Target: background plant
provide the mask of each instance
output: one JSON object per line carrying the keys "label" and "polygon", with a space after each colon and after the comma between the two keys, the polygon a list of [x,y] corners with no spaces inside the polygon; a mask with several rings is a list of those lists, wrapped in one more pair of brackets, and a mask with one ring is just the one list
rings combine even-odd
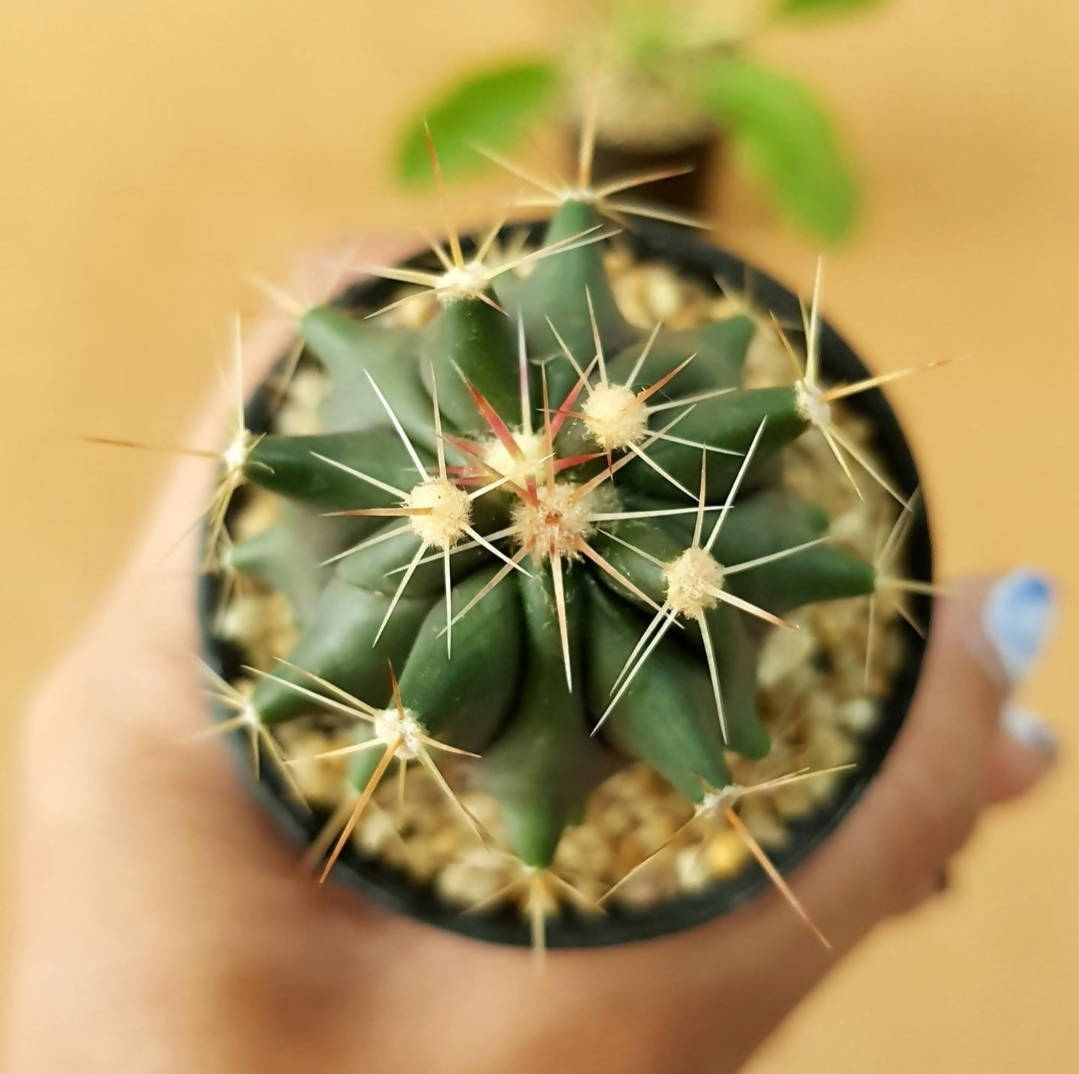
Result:
{"label": "background plant", "polygon": [[[673,148],[715,128],[728,135],[748,168],[766,185],[778,205],[793,220],[819,238],[833,241],[847,232],[856,216],[857,192],[853,170],[827,111],[802,82],[750,59],[746,53],[759,34],[774,23],[850,13],[870,7],[879,0],[789,0],[710,4],[689,0],[676,4],[645,0],[619,0],[601,6],[590,21],[577,26],[550,54],[520,57],[474,69],[424,103],[404,129],[397,152],[396,169],[400,182],[415,186],[431,181],[422,137],[425,119],[437,139],[447,175],[467,176],[485,165],[477,147],[509,151],[531,131],[561,114],[578,119],[595,95],[606,112],[618,98],[632,94],[634,105],[655,104]],[[637,107],[631,123],[642,124],[641,112],[654,109]]]}

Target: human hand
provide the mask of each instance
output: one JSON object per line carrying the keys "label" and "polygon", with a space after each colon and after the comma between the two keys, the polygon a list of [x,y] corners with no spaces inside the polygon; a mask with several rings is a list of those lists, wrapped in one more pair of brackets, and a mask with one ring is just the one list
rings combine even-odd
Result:
{"label": "human hand", "polygon": [[[1029,574],[963,582],[939,602],[921,685],[903,732],[877,780],[831,839],[790,877],[800,899],[835,947],[824,953],[774,892],[693,932],[621,948],[552,953],[538,981],[524,952],[477,944],[392,915],[333,885],[319,887],[298,872],[293,853],[237,781],[223,749],[175,746],[208,720],[195,670],[184,654],[197,646],[192,577],[181,572],[148,584],[165,549],[204,502],[207,474],[196,460],[178,463],[131,562],[83,633],[48,679],[25,717],[15,798],[14,954],[6,1070],[26,1074],[66,1070],[124,1072],[368,1072],[605,1071],[735,1070],[835,963],[880,921],[910,909],[931,893],[986,806],[1030,789],[1053,763],[1052,739],[1004,702],[1045,632],[1049,600],[1045,586]],[[277,333],[266,333],[250,351],[252,368],[262,369],[279,349]]]}

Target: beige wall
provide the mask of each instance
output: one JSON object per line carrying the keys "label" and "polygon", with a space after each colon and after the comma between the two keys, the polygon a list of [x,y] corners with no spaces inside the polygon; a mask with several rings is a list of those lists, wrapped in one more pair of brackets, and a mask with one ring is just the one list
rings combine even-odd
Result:
{"label": "beige wall", "polygon": [[[434,214],[388,191],[383,164],[389,133],[419,94],[465,57],[535,41],[569,4],[479,2],[463,5],[321,2],[9,0],[0,11],[0,146],[0,315],[3,604],[7,612],[0,679],[6,740],[16,703],[94,602],[129,540],[160,470],[156,459],[89,452],[71,441],[88,429],[160,440],[180,435],[223,350],[227,313],[254,303],[244,272],[285,278],[299,251],[343,233],[403,229]],[[812,78],[835,104],[861,157],[869,195],[862,234],[828,261],[827,311],[880,368],[966,351],[977,362],[897,387],[894,396],[924,462],[944,573],[1029,561],[1049,567],[1072,593],[1079,582],[1077,464],[1079,189],[1079,5],[1073,0],[899,0],[874,20],[774,39],[768,50]],[[986,822],[958,864],[954,895],[875,936],[794,1019],[752,1069],[764,1072],[1003,1074],[1024,1069],[1056,1074],[1079,1068],[1074,1030],[1078,956],[1075,768],[1068,757],[1057,777],[1028,803]],[[807,284],[814,250],[775,226],[752,195],[736,184],[724,192],[719,237],[786,278]],[[1079,634],[1070,608],[1054,649],[1030,685],[1027,698],[1068,737],[1077,726],[1073,657]]]}

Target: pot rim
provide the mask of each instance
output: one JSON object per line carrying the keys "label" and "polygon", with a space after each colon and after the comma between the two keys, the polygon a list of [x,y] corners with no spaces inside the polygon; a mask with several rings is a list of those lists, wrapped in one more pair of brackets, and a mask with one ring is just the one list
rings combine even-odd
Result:
{"label": "pot rim", "polygon": [[[601,917],[583,915],[569,908],[547,922],[546,941],[549,948],[580,948],[606,946],[655,938],[690,929],[744,905],[770,885],[766,873],[754,862],[701,891],[644,909],[614,907]],[[912,631],[904,632],[904,654],[888,695],[880,700],[879,721],[859,739],[858,766],[841,778],[833,800],[804,818],[789,822],[790,842],[769,856],[784,875],[802,862],[832,834],[872,782],[901,729],[918,682],[927,642]],[[333,868],[331,877],[388,909],[452,932],[491,943],[528,946],[531,940],[528,923],[510,906],[483,914],[468,914],[442,901],[430,885],[418,888],[403,872],[362,856],[350,842]],[[673,226],[645,220],[620,236],[639,260],[663,260],[684,275],[716,288],[716,279],[740,289],[751,274],[756,299],[783,321],[801,322],[797,295],[735,254],[709,244]],[[890,477],[908,498],[919,485],[918,468],[896,416],[879,388],[847,399],[848,407],[871,421],[875,448],[888,460]],[[292,842],[306,847],[320,830],[323,814],[305,815],[285,794],[273,766],[263,765],[256,780],[248,751],[237,736],[230,736],[238,769],[249,789]],[[215,672],[230,678],[244,661],[238,647],[214,635],[211,629],[220,591],[220,578],[206,573],[199,575],[197,597],[202,657]],[[835,381],[856,381],[869,375],[866,366],[829,321],[820,319],[821,372]],[[906,576],[921,581],[932,581],[932,552],[929,524],[923,500],[915,514],[906,547]],[[369,280],[352,286],[332,301],[343,308],[380,305],[398,285],[384,280]],[[246,406],[247,426],[257,433],[268,427],[270,392],[264,380]],[[911,602],[915,615],[930,629],[932,597],[918,594]],[[502,234],[526,228],[538,236],[544,222],[524,222],[505,225]],[[425,261],[423,252],[402,263],[411,266]],[[797,344],[804,341],[801,331],[789,332]],[[214,720],[227,714],[214,706]]]}

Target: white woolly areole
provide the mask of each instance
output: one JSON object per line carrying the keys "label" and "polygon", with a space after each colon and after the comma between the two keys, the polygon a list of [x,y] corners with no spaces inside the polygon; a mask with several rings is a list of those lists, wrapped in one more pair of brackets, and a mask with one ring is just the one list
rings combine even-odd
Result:
{"label": "white woolly areole", "polygon": [[429,510],[429,514],[411,516],[409,520],[413,532],[425,543],[443,548],[452,547],[463,535],[471,517],[471,503],[467,493],[441,477],[417,485],[406,494],[404,504],[406,508]]}
{"label": "white woolly areole", "polygon": [[255,728],[259,727],[261,723],[260,717],[252,702],[248,700],[239,714],[244,725]]}
{"label": "white woolly areole", "polygon": [[243,468],[246,463],[251,450],[258,438],[244,428],[235,436],[222,453],[222,458],[227,471],[231,475],[238,474]]}
{"label": "white woolly areole", "polygon": [[407,709],[401,712],[394,708],[380,711],[375,714],[373,720],[374,737],[387,746],[391,745],[397,738],[402,739],[394,754],[396,758],[407,761],[415,758],[422,751],[421,737],[424,731],[412,711]]}
{"label": "white woolly areole", "polygon": [[536,492],[538,503],[534,505],[521,501],[513,507],[512,515],[515,539],[520,547],[530,546],[533,550],[533,557],[536,561],[558,557],[578,559],[581,555],[576,546],[578,538],[586,538],[595,530],[595,524],[589,520],[595,509],[591,493],[574,501],[578,486],[571,481],[537,486]]}
{"label": "white woolly areole", "polygon": [[479,260],[473,260],[461,266],[454,266],[443,273],[435,287],[436,296],[444,304],[454,299],[473,298],[483,295],[490,281],[490,272]]}
{"label": "white woolly areole", "polygon": [[493,438],[482,446],[482,455],[486,465],[519,485],[525,484],[529,478],[539,479],[543,476],[546,452],[544,435],[538,433],[513,432],[513,437],[524,458],[516,458],[499,439]]}
{"label": "white woolly areole", "polygon": [[733,806],[743,793],[744,788],[737,784],[731,784],[720,789],[707,792],[702,799],[698,810],[703,813],[714,813]]}
{"label": "white woolly areole", "polygon": [[623,385],[601,384],[594,388],[582,407],[584,423],[592,437],[604,448],[615,449],[639,443],[647,432],[647,412],[631,389]]}
{"label": "white woolly areole", "polygon": [[799,414],[807,421],[815,425],[829,425],[831,421],[831,407],[823,398],[821,391],[818,387],[809,385],[803,380],[798,382],[795,388],[796,406]]}
{"label": "white woolly areole", "polygon": [[667,587],[667,602],[675,612],[690,619],[716,606],[718,599],[712,591],[722,589],[724,578],[723,568],[706,550],[692,546],[663,568]]}

